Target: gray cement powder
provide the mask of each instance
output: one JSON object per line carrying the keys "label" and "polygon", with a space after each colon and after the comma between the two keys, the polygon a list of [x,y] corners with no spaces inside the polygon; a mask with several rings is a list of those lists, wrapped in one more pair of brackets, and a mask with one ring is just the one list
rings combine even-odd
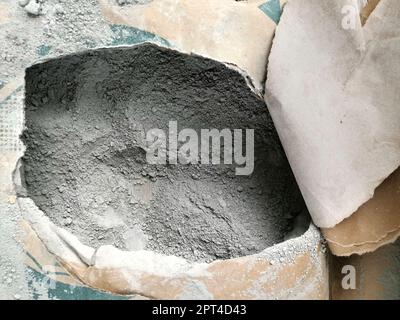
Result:
{"label": "gray cement powder", "polygon": [[[146,249],[184,257],[192,261],[210,261],[215,259],[236,257],[256,253],[284,239],[285,234],[291,230],[294,217],[304,209],[304,204],[264,103],[248,86],[242,75],[221,63],[200,57],[187,55],[152,45],[147,44],[129,48],[101,49],[68,56],[33,66],[26,71],[26,87],[25,130],[22,138],[27,148],[23,160],[27,195],[57,224],[68,228],[86,244],[96,247],[102,244],[113,244],[121,249],[134,250]],[[255,169],[251,176],[236,176],[234,165],[150,165],[146,162],[142,132],[154,128],[166,129],[170,120],[178,121],[179,128],[255,129]]]}

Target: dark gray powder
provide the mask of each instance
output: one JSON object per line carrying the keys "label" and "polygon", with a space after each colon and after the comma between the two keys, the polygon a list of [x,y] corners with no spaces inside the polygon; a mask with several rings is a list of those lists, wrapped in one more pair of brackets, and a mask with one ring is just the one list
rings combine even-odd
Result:
{"label": "dark gray powder", "polygon": [[[241,74],[221,63],[201,57],[183,54],[151,44],[145,44],[134,47],[99,49],[68,56],[32,66],[26,72],[26,87],[25,130],[22,137],[27,149],[23,160],[27,194],[55,223],[72,231],[86,244],[96,247],[102,244],[112,244],[122,249],[133,250],[148,249],[167,254],[181,256],[193,261],[210,261],[215,259],[236,257],[255,253],[283,240],[286,233],[291,230],[292,219],[304,209],[304,204],[264,102],[250,88]],[[255,171],[249,176],[235,176],[236,165],[151,165],[147,163],[143,133],[152,128],[167,129],[170,120],[177,121],[179,129],[255,129]]]}

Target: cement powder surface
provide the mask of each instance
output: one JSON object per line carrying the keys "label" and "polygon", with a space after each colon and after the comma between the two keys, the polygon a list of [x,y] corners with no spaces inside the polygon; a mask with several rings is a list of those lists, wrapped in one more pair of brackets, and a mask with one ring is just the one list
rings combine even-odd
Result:
{"label": "cement powder surface", "polygon": [[[200,57],[187,55],[152,45],[146,44],[130,48],[101,49],[48,61],[29,68],[26,74],[26,101],[24,142],[27,150],[23,159],[27,194],[55,223],[70,230],[85,243],[94,247],[109,243],[126,250],[148,249],[167,254],[181,256],[193,261],[210,261],[215,259],[236,257],[255,253],[283,240],[286,233],[290,231],[293,218],[305,207],[264,102],[249,87],[241,74],[221,63]],[[169,121],[178,121],[178,131],[184,128],[203,129],[255,129],[255,169],[250,176],[235,176],[235,165],[151,165],[147,163],[143,133],[152,128],[167,129]]]}

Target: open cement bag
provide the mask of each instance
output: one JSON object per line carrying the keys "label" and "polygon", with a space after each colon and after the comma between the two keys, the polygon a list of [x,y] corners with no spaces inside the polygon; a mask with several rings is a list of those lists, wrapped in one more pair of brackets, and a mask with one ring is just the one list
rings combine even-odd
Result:
{"label": "open cement bag", "polygon": [[[0,135],[0,189],[1,209],[21,232],[16,233],[23,243],[29,274],[29,292],[37,279],[46,282],[46,291],[38,296],[64,298],[67,291],[74,297],[99,298],[122,298],[118,295],[106,296],[102,291],[121,294],[127,297],[214,299],[301,298],[328,299],[328,276],[325,251],[318,230],[304,218],[304,206],[260,94],[271,38],[280,13],[280,3],[274,0],[241,2],[231,1],[216,2],[176,1],[169,3],[161,12],[172,13],[160,16],[161,1],[142,4],[127,3],[121,7],[102,1],[99,7],[90,3],[67,3],[53,8],[46,1],[37,18],[24,14],[15,2],[6,1],[0,19],[0,38],[10,33],[23,33],[30,37],[19,59],[8,59],[2,67],[7,68],[9,75],[0,88],[0,128],[7,128]],[[147,239],[134,224],[122,233],[109,232],[124,226],[124,221],[118,216],[124,206],[139,206],[144,214],[155,196],[152,183],[164,179],[163,172],[148,170],[137,172],[147,183],[133,185],[122,192],[114,184],[122,181],[106,179],[108,175],[93,164],[85,164],[85,154],[100,160],[105,147],[114,150],[108,158],[110,171],[116,169],[118,179],[130,174],[124,164],[137,150],[137,167],[143,166],[141,148],[123,148],[120,143],[140,139],[135,121],[125,112],[116,113],[120,123],[111,130],[119,139],[110,141],[96,135],[110,129],[105,122],[97,123],[93,116],[103,118],[112,113],[119,99],[130,96],[132,90],[142,121],[149,117],[157,118],[165,110],[183,118],[183,123],[197,128],[199,118],[206,125],[237,125],[235,129],[251,125],[263,133],[255,136],[257,146],[268,146],[261,154],[251,178],[242,178],[239,184],[233,186],[225,172],[194,172],[185,169],[179,174],[190,175],[189,184],[195,184],[209,174],[211,182],[226,179],[226,190],[233,194],[226,199],[214,189],[219,184],[197,191],[211,196],[189,198],[187,211],[201,217],[201,212],[209,212],[202,221],[207,224],[196,231],[203,235],[204,243],[193,241],[193,227],[198,226],[198,219],[182,225],[154,211],[147,224],[159,226],[150,239],[154,250],[143,250]],[[121,196],[122,207],[103,211],[107,218],[94,220],[97,226],[91,229],[90,219],[80,220],[73,215],[88,212],[84,207],[94,199],[98,210],[115,200],[102,198],[105,194]],[[147,40],[188,53],[193,52],[219,60],[223,63],[150,45],[129,48],[81,51],[88,48],[136,44]],[[168,199],[179,201],[182,196],[174,187],[158,190],[158,205],[168,210]],[[62,183],[54,185],[56,175],[68,176],[73,172],[73,176],[88,180],[79,187],[69,178]],[[41,58],[57,57],[67,53],[74,54],[29,67],[24,83],[24,70]],[[79,150],[87,151],[81,154],[83,162],[57,156]],[[153,245],[176,239],[190,240],[167,248]],[[242,211],[237,221],[225,213],[231,206]],[[177,110],[173,105],[186,95],[185,110]],[[160,73],[164,76],[151,91],[146,88]],[[108,103],[101,111],[92,100],[93,96]],[[142,114],[148,97],[157,105]],[[163,96],[174,97],[175,92],[177,97],[165,105],[157,100]],[[19,138],[24,122],[27,130],[23,136],[27,152]],[[96,228],[100,225],[110,231],[103,237]],[[199,23],[195,10],[207,12]],[[175,208],[179,218],[185,219],[183,208]],[[204,91],[191,99],[191,89]],[[177,26],[182,30],[177,38],[172,37]],[[123,52],[130,53],[131,59],[121,59]],[[101,291],[83,291],[85,285]],[[175,186],[188,187],[177,178]],[[122,137],[127,127],[133,136]],[[47,37],[48,29],[59,37]],[[181,66],[167,78],[178,62]],[[11,41],[9,49],[19,54]],[[164,233],[163,223],[172,229]],[[89,123],[90,128],[82,127],[82,121]],[[99,179],[96,184],[90,183],[91,178]],[[140,17],[131,16],[135,9]],[[23,156],[23,160],[17,167],[17,160]],[[267,188],[256,188],[259,182]],[[25,99],[28,107],[23,115]],[[209,52],[202,43],[209,43]],[[84,145],[75,145],[82,138]],[[80,108],[72,107],[79,101]],[[88,197],[98,192],[99,197]],[[85,15],[76,14],[84,9]],[[76,26],[80,33],[72,32]],[[60,147],[65,141],[67,148]],[[108,21],[103,21],[101,12]]]}
{"label": "open cement bag", "polygon": [[398,87],[400,80],[400,65],[399,61],[400,3],[395,0],[372,1],[360,17],[359,1],[341,0],[327,2],[315,0],[293,0],[286,4],[276,35],[269,61],[269,68],[266,86],[266,100],[297,180],[314,221],[323,231],[333,253],[339,255],[370,252],[387,243],[394,242],[400,233],[400,199],[399,195],[400,177],[399,171],[400,157],[400,121]]}
{"label": "open cement bag", "polygon": [[[118,294],[138,294],[147,298],[174,299],[298,299],[305,298],[320,299],[328,297],[327,267],[319,233],[313,226],[307,227],[307,220],[298,225],[300,233],[293,234],[294,239],[279,244],[305,208],[263,101],[251,88],[242,73],[228,65],[149,44],[132,47],[95,50],[51,60],[29,67],[26,74],[24,143],[27,148],[14,176],[21,213],[29,223],[28,234],[37,236],[66,269],[86,285]],[[146,163],[143,140],[144,134],[153,126],[164,129],[170,119],[178,119],[178,126],[173,130],[211,128],[253,128],[255,164],[251,175],[235,176],[237,168],[231,165],[178,164],[152,165]]]}

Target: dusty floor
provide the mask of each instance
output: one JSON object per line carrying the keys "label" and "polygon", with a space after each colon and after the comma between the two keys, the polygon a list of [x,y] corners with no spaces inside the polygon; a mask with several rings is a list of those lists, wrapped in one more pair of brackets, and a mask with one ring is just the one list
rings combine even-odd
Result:
{"label": "dusty floor", "polygon": [[[198,261],[235,257],[255,253],[283,240],[286,233],[291,230],[293,218],[305,208],[264,102],[252,92],[240,74],[220,63],[204,58],[186,55],[152,45],[143,45],[135,48],[104,49],[66,57],[28,68],[26,79],[26,130],[22,138],[27,148],[24,159],[26,183],[29,197],[55,222],[73,231],[84,242],[95,247],[101,244],[112,244],[127,250],[149,249]],[[152,128],[166,129],[171,120],[178,121],[178,129],[191,128],[196,130],[212,128],[255,129],[255,168],[251,176],[235,176],[235,165],[150,165],[146,163],[143,137],[143,133]]]}

